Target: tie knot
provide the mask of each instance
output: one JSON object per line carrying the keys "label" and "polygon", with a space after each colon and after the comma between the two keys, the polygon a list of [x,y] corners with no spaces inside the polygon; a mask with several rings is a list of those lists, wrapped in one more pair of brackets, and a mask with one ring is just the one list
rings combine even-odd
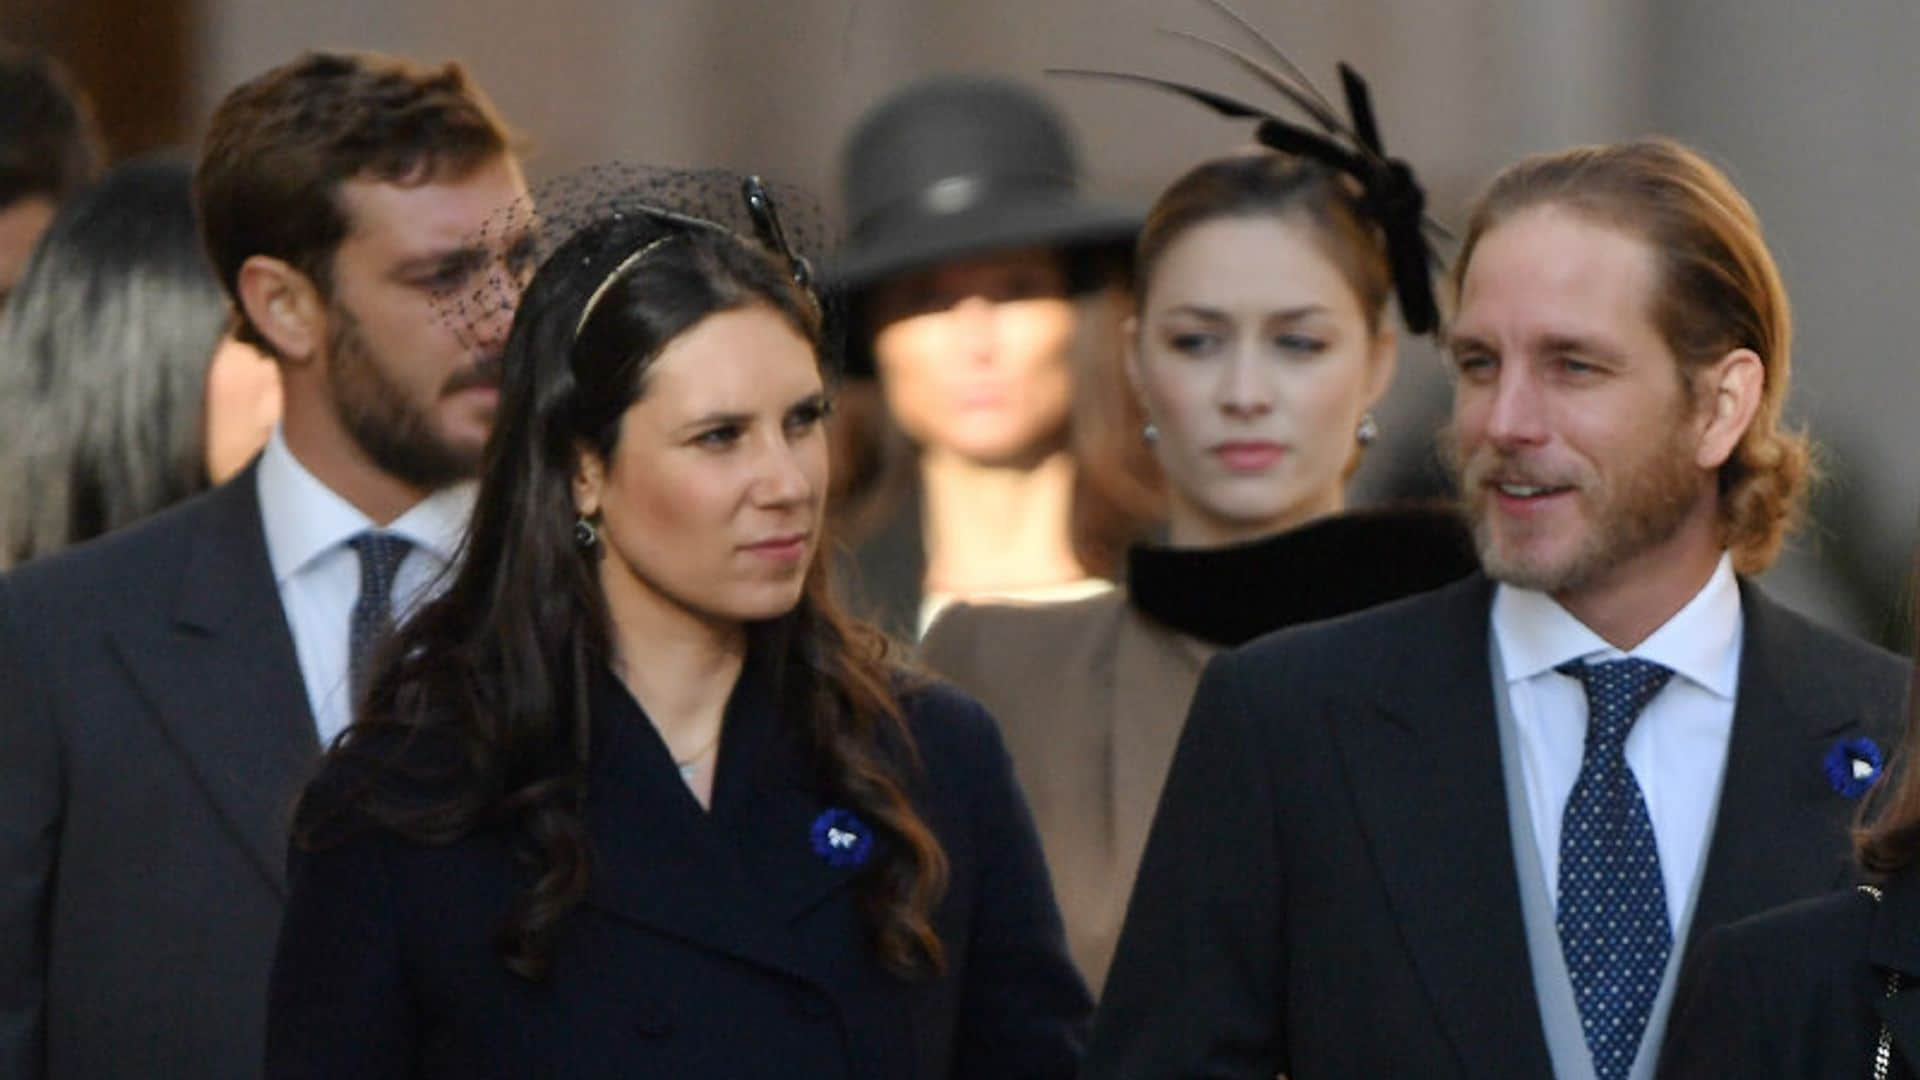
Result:
{"label": "tie knot", "polygon": [[1672,669],[1641,658],[1629,657],[1624,659],[1594,663],[1576,660],[1556,667],[1556,671],[1582,681],[1589,705],[1589,738],[1622,743],[1644,708],[1668,682],[1673,674]]}
{"label": "tie knot", "polygon": [[393,534],[368,531],[352,537],[347,543],[358,555],[364,593],[370,592],[383,597],[389,593],[398,568],[413,545],[407,538]]}

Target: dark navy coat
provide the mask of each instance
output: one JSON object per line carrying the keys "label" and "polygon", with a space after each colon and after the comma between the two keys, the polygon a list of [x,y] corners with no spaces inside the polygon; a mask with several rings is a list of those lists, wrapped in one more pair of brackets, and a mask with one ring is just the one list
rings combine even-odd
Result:
{"label": "dark navy coat", "polygon": [[729,705],[711,810],[703,811],[678,776],[668,750],[628,693],[603,672],[594,693],[595,741],[586,816],[595,859],[588,898],[562,925],[551,980],[536,984],[507,971],[490,940],[520,883],[501,836],[482,833],[444,847],[427,847],[375,832],[323,851],[290,855],[291,896],[272,977],[267,1062],[270,1077],[754,1077],[887,1078],[1072,1076],[1091,1003],[1065,952],[1062,928],[1033,826],[992,719],[975,702],[938,685],[908,691],[904,702],[925,768],[913,796],[951,861],[951,883],[935,920],[948,957],[943,976],[914,982],[890,973],[876,960],[859,910],[854,867],[833,867],[816,849],[813,826],[834,803],[820,794],[805,754],[772,707],[768,682],[751,662]]}

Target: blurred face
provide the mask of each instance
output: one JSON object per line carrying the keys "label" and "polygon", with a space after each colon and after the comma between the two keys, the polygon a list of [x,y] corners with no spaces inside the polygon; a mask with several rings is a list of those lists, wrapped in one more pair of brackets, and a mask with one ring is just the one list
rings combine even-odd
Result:
{"label": "blurred face", "polygon": [[1391,377],[1395,341],[1391,334],[1375,334],[1352,287],[1303,223],[1267,216],[1206,221],[1183,232],[1166,248],[1146,287],[1138,324],[1130,334],[1129,373],[1160,436],[1153,447],[1170,484],[1173,542],[1187,546],[1223,543],[1269,533],[1342,507],[1345,472],[1357,451],[1356,430],[1361,415],[1378,399]]}
{"label": "blurred face", "polygon": [[500,355],[510,315],[483,326],[457,326],[441,300],[499,260],[513,258],[507,248],[526,244],[524,237],[501,238],[502,251],[476,250],[473,239],[499,210],[527,194],[519,169],[509,156],[500,156],[461,177],[408,186],[363,179],[345,181],[339,194],[351,227],[334,258],[327,323],[326,386],[343,427],[373,463],[419,490],[432,490],[475,473],[497,406]]}
{"label": "blurred face", "polygon": [[1472,254],[1449,347],[1457,374],[1451,452],[1484,565],[1493,578],[1557,594],[1592,586],[1632,560],[1665,551],[1691,515],[1713,499],[1715,461],[1701,461],[1703,420],[1687,399],[1675,358],[1651,318],[1658,269],[1649,244],[1631,234],[1550,206],[1523,211],[1484,235]]}
{"label": "blurred face", "polygon": [[209,365],[205,387],[204,409],[205,425],[204,437],[206,469],[211,483],[219,485],[242,470],[265,444],[280,416],[282,403],[279,367],[256,349],[231,337],[222,338]]}
{"label": "blurred face", "polygon": [[599,522],[603,550],[600,577],[616,621],[664,607],[710,622],[735,623],[781,616],[797,605],[818,544],[828,477],[824,390],[813,347],[774,310],[758,305],[709,315],[669,343],[645,374],[644,393],[622,416],[616,448],[605,462],[585,453],[574,487],[576,508]]}
{"label": "blurred face", "polygon": [[905,275],[877,288],[870,302],[876,327],[873,350],[887,404],[899,425],[923,450],[953,454],[967,460],[990,465],[1023,464],[1055,449],[1063,440],[1072,400],[1072,372],[1067,350],[1076,326],[1064,269],[1050,251],[1030,250],[961,261]]}
{"label": "blurred face", "polygon": [[20,278],[39,238],[51,223],[56,207],[52,199],[37,195],[20,199],[0,209],[0,311],[4,311],[8,297]]}

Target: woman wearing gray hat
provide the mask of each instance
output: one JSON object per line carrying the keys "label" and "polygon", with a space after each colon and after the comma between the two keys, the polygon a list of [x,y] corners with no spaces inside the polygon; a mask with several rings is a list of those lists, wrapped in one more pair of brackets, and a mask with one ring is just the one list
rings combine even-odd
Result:
{"label": "woman wearing gray hat", "polygon": [[[1075,422],[1077,413],[1111,413],[1084,400],[1087,390],[1117,392],[1119,303],[1106,285],[1138,226],[1133,214],[1085,201],[1077,192],[1077,168],[1065,127],[1043,100],[1014,84],[975,77],[943,77],[913,85],[883,102],[861,119],[843,154],[843,181],[851,233],[826,275],[851,308],[850,372],[874,376],[887,419],[866,446],[842,443],[852,473],[866,477],[841,503],[855,542],[855,590],[895,632],[918,633],[945,602],[958,598],[1073,599],[1103,590],[1122,544],[1155,507],[1152,492],[1136,478],[1152,468],[1107,467],[1097,431]],[[864,388],[856,382],[842,398],[843,406],[857,402]]]}

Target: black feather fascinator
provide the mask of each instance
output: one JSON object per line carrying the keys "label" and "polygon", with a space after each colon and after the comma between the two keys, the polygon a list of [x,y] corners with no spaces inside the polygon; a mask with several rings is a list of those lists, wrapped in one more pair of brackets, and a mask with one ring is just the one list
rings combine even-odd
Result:
{"label": "black feather fascinator", "polygon": [[1349,120],[1343,121],[1334,107],[1284,52],[1223,0],[1204,0],[1252,40],[1265,60],[1226,43],[1183,31],[1166,32],[1214,51],[1270,88],[1310,119],[1312,126],[1291,121],[1229,96],[1176,81],[1133,73],[1071,68],[1049,68],[1049,74],[1125,81],[1172,92],[1230,119],[1254,121],[1256,141],[1272,150],[1316,162],[1351,178],[1359,187],[1361,207],[1381,228],[1402,320],[1411,334],[1426,334],[1438,330],[1439,312],[1432,285],[1432,271],[1439,261],[1426,235],[1429,229],[1444,236],[1446,231],[1424,215],[1425,195],[1409,164],[1384,152],[1366,81],[1345,62],[1338,65]]}

